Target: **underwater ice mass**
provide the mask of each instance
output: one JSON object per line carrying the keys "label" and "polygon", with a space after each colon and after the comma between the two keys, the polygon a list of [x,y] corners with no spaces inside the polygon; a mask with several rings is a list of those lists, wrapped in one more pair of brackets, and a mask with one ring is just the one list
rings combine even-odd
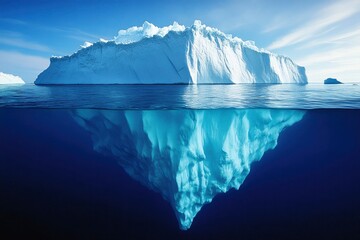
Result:
{"label": "underwater ice mass", "polygon": [[264,109],[229,109],[207,110],[107,110],[85,109],[83,110],[73,110],[72,114],[77,123],[89,132],[92,137],[94,150],[102,154],[114,157],[130,176],[149,188],[160,193],[173,207],[181,229],[185,230],[190,228],[194,218],[204,204],[209,203],[219,193],[224,193],[233,188],[238,189],[249,174],[252,162],[260,160],[266,151],[276,147],[279,135],[284,128],[288,127],[301,120],[306,111],[298,110]]}

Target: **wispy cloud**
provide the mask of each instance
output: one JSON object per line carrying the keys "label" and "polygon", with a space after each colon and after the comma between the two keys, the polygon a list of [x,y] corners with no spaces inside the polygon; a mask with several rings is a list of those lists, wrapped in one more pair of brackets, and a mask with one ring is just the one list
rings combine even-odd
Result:
{"label": "wispy cloud", "polygon": [[38,51],[47,52],[51,52],[52,50],[47,46],[40,44],[27,41],[21,38],[2,37],[0,37],[0,44],[22,48],[27,49]]}
{"label": "wispy cloud", "polygon": [[0,65],[6,65],[8,64],[3,64],[5,61],[12,65],[13,63],[18,66],[24,66],[30,69],[35,70],[42,70],[49,65],[49,59],[47,58],[33,55],[29,55],[13,51],[6,51],[0,50],[0,61],[3,61]]}
{"label": "wispy cloud", "polygon": [[86,32],[76,28],[64,28],[66,29],[61,30],[66,32],[69,34],[67,35],[69,38],[73,38],[84,41],[99,40],[100,38],[104,38],[104,36],[102,36]]}
{"label": "wispy cloud", "polygon": [[15,25],[19,25],[26,26],[37,29],[42,31],[51,32],[62,33],[64,37],[66,37],[79,40],[81,41],[85,41],[98,40],[104,36],[100,36],[92,33],[89,33],[80,29],[76,28],[68,27],[60,27],[52,26],[40,25],[28,22],[26,22],[22,20],[10,18],[0,18],[0,21]]}
{"label": "wispy cloud", "polygon": [[307,55],[297,60],[299,64],[306,66],[308,76],[310,80],[316,82],[321,81],[329,76],[339,78],[343,81],[348,82],[356,80],[357,82],[360,77],[359,69],[360,63],[360,37],[348,39],[344,42],[338,44],[332,45],[328,48],[320,51],[315,51],[311,54],[307,54]]}
{"label": "wispy cloud", "polygon": [[283,21],[279,21],[275,22],[265,28],[262,32],[263,33],[267,33],[275,31],[284,27],[287,24]]}
{"label": "wispy cloud", "polygon": [[312,38],[320,34],[328,28],[335,24],[340,22],[352,16],[356,13],[360,11],[360,2],[357,0],[351,0],[347,1],[339,1],[335,2],[327,7],[318,12],[317,15],[307,21],[304,26],[296,29],[292,32],[282,37],[270,44],[267,48],[271,50],[285,47],[300,43]]}
{"label": "wispy cloud", "polygon": [[270,23],[266,24],[265,28],[262,31],[262,33],[268,33],[276,31],[280,29],[282,29],[292,24],[292,25],[297,23],[298,22],[294,20],[294,17],[292,17],[292,21],[290,21],[286,20],[290,18],[287,13],[286,15],[282,14],[284,15],[278,15],[273,18],[273,20],[270,20]]}
{"label": "wispy cloud", "polygon": [[312,48],[317,46],[335,44],[344,44],[349,43],[349,41],[358,41],[360,44],[360,26],[356,26],[352,28],[354,29],[347,30],[349,31],[337,33],[333,35],[326,35],[323,37],[319,37],[321,38],[314,39],[300,46],[300,49]]}
{"label": "wispy cloud", "polygon": [[219,4],[210,4],[197,9],[195,13],[197,18],[199,18],[207,24],[216,26],[224,32],[235,32],[240,29],[258,21],[253,16],[261,16],[262,12],[261,8],[257,7],[243,7],[250,3],[254,4],[252,5],[257,5],[259,1],[255,0],[249,0],[251,1],[243,0],[224,0]]}
{"label": "wispy cloud", "polygon": [[[46,69],[49,64],[49,58],[21,53],[25,49],[34,51],[41,55],[44,53],[52,53],[55,51],[48,46],[37,42],[26,40],[32,36],[26,33],[29,29],[38,31],[44,32],[44,36],[49,35],[59,36],[65,38],[76,39],[80,41],[94,41],[100,39],[100,37],[94,34],[89,33],[76,28],[62,27],[52,27],[44,25],[40,25],[16,19],[6,18],[0,18],[0,22],[8,23],[7,25],[17,26],[18,32],[10,30],[0,30],[0,45],[12,46],[16,48],[16,51],[0,50],[0,71],[7,72],[21,76],[26,82],[33,82],[39,73]],[[24,27],[27,31],[21,32]]]}
{"label": "wispy cloud", "polygon": [[37,75],[46,68],[49,64],[49,59],[43,57],[25,54],[17,52],[11,51],[6,51],[0,50],[0,67],[1,67],[0,71],[11,73],[16,75],[20,75],[22,78],[28,82],[34,81]]}
{"label": "wispy cloud", "polygon": [[307,68],[307,72],[308,78],[312,80],[312,82],[321,82],[325,79],[329,77],[339,78],[338,79],[343,82],[359,82],[359,80],[358,80],[360,76],[359,71],[360,59],[355,59],[350,62],[342,63],[337,63],[335,68],[334,65],[336,64],[327,64],[316,66],[311,66]]}
{"label": "wispy cloud", "polygon": [[3,22],[11,24],[20,25],[27,25],[27,22],[17,19],[11,18],[0,18],[0,21]]}
{"label": "wispy cloud", "polygon": [[61,27],[57,27],[41,26],[35,25],[34,27],[41,30],[54,33],[59,33],[63,35],[65,37],[74,39],[82,41],[100,40],[98,39],[102,38],[104,38],[99,35],[94,34],[90,33],[87,32],[77,28]]}
{"label": "wispy cloud", "polygon": [[342,46],[338,48],[326,51],[316,52],[318,53],[311,54],[297,61],[301,64],[305,64],[308,66],[322,63],[323,62],[338,62],[336,63],[343,62],[345,58],[346,59],[355,59],[359,58],[360,49],[360,45],[356,45],[358,46],[348,46],[344,47]]}

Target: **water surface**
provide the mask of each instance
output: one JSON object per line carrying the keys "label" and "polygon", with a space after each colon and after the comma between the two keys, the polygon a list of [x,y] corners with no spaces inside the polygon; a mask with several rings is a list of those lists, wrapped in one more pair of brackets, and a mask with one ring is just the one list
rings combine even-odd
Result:
{"label": "water surface", "polygon": [[207,109],[230,108],[277,108],[300,109],[319,109],[323,108],[332,109],[340,108],[353,109],[360,109],[360,86],[353,84],[330,85],[318,84],[299,85],[295,84],[249,84],[227,85],[70,85],[38,86],[30,84],[19,86],[0,86],[0,107],[35,108],[70,108],[74,109],[85,108],[108,109],[139,109],[143,110],[156,109]]}

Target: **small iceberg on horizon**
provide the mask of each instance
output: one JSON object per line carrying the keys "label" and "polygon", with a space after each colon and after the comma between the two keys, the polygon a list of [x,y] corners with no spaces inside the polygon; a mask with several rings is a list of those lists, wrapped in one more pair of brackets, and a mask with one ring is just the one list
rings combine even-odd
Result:
{"label": "small iceberg on horizon", "polygon": [[335,78],[328,78],[324,80],[324,84],[343,84],[343,83],[339,81]]}

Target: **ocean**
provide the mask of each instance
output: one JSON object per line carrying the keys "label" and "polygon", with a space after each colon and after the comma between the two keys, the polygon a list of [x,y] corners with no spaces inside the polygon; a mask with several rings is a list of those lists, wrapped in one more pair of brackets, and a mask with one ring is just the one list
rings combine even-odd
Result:
{"label": "ocean", "polygon": [[[31,236],[40,239],[62,239],[66,238],[87,239],[285,239],[360,239],[360,86],[351,84],[335,85],[290,85],[182,85],[168,86],[164,85],[56,86],[38,86],[26,84],[22,86],[0,87],[0,197],[1,235],[14,238]],[[213,135],[213,141],[233,133],[228,129],[236,123],[239,136],[247,136],[247,148],[238,152],[255,150],[254,154],[261,157],[251,162],[251,169],[238,190],[232,189],[225,193],[216,194],[211,203],[205,204],[197,214],[188,230],[181,230],[170,200],[164,200],[161,188],[167,187],[157,182],[168,176],[164,166],[154,167],[155,160],[160,158],[167,162],[169,151],[179,151],[177,137],[181,138],[181,151],[185,151],[188,157],[197,161],[189,152],[191,138],[186,135],[192,129],[200,129],[201,133],[196,136],[211,145],[203,150],[206,156],[214,156],[216,151],[233,153],[236,144],[225,145],[223,140],[219,146],[206,139]],[[154,147],[154,142],[158,144],[150,157],[144,157],[149,150],[139,152],[139,146]],[[211,122],[210,127],[187,127],[189,118],[202,126]],[[153,160],[147,165],[138,165],[139,161],[147,162]],[[165,155],[161,155],[163,144],[166,148]],[[210,157],[201,161],[218,161]],[[152,141],[155,130],[157,139]],[[149,139],[142,140],[144,133]],[[136,125],[141,119],[144,124]],[[245,120],[237,124],[238,119]]]}

